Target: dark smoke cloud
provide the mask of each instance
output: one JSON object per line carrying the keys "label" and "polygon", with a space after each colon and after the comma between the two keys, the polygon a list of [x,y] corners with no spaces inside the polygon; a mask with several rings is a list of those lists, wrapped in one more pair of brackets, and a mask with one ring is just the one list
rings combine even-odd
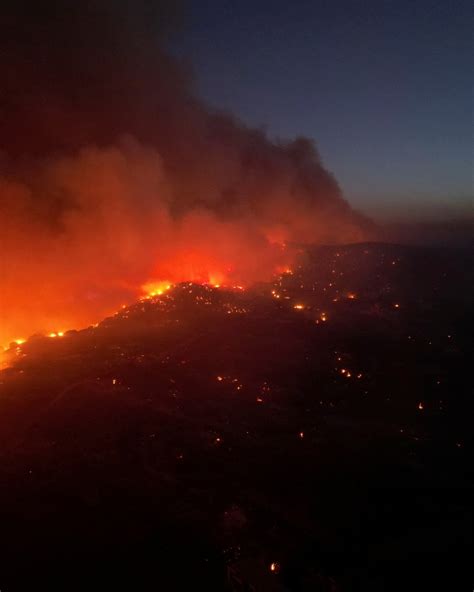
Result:
{"label": "dark smoke cloud", "polygon": [[370,225],[345,202],[334,178],[322,165],[313,144],[307,138],[279,144],[270,142],[263,132],[247,128],[231,116],[211,111],[193,95],[190,72],[162,50],[163,42],[180,17],[173,3],[93,0],[78,2],[53,1],[29,2],[6,2],[1,14],[0,89],[0,159],[1,271],[0,302],[2,310],[0,342],[8,337],[89,322],[114,309],[125,298],[135,297],[143,284],[152,279],[205,279],[213,273],[237,284],[268,278],[280,263],[288,263],[292,248],[282,249],[282,242],[345,242],[363,240]]}

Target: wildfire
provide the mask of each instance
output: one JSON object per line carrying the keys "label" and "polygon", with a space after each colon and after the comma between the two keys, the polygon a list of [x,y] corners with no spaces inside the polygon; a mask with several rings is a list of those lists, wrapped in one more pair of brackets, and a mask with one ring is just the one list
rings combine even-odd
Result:
{"label": "wildfire", "polygon": [[60,331],[61,332],[52,332],[48,334],[48,337],[53,338],[62,337],[64,336],[64,332]]}
{"label": "wildfire", "polygon": [[223,285],[224,281],[224,276],[221,274],[214,273],[209,275],[209,279],[208,283],[212,286],[216,288],[220,288]]}
{"label": "wildfire", "polygon": [[[225,278],[224,274],[218,272],[208,273],[200,272],[196,275],[194,272],[188,277],[184,277],[173,282],[169,280],[151,280],[141,286],[140,291],[142,295],[139,300],[149,300],[163,295],[170,291],[177,283],[188,280],[191,284],[196,283],[215,288],[224,288],[241,292],[245,290],[245,286],[241,284],[224,284]],[[65,329],[60,331],[54,330],[48,332],[47,328],[43,331],[36,331],[37,335],[41,334],[51,339],[61,338],[65,336],[65,331],[76,327],[74,323],[68,324],[64,323]],[[2,349],[7,353],[12,346],[18,347],[26,343],[27,338],[20,338],[12,339],[9,346],[6,336]],[[87,318],[82,324],[81,320],[77,322],[78,327],[87,325]],[[128,304],[120,304],[120,308],[125,311],[128,307]],[[235,309],[228,312],[246,312],[245,309]],[[93,323],[92,326],[97,327],[99,323]],[[109,314],[117,314],[110,310]],[[35,333],[33,328],[31,334]],[[103,313],[103,317],[108,313]],[[179,273],[176,277],[180,277]]]}
{"label": "wildfire", "polygon": [[145,292],[148,297],[152,297],[159,296],[163,294],[172,288],[172,284],[168,281],[160,281],[156,282],[150,282],[142,286],[142,290]]}
{"label": "wildfire", "polygon": [[277,270],[277,273],[283,276],[284,275],[293,275],[293,269],[288,266],[278,266],[276,272]]}

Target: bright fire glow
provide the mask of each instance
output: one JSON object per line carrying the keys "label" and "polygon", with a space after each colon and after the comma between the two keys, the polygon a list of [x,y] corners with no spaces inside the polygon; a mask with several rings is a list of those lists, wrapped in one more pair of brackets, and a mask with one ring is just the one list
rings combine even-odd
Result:
{"label": "bright fire glow", "polygon": [[209,284],[216,288],[219,288],[224,282],[224,277],[222,274],[218,274],[214,273],[209,276]]}
{"label": "bright fire glow", "polygon": [[52,332],[47,335],[51,338],[62,337],[64,336],[64,332],[60,331],[62,332]]}
{"label": "bright fire glow", "polygon": [[142,286],[143,291],[150,297],[158,296],[163,294],[170,289],[171,289],[172,285],[169,281],[159,281],[155,282],[151,282],[147,283]]}

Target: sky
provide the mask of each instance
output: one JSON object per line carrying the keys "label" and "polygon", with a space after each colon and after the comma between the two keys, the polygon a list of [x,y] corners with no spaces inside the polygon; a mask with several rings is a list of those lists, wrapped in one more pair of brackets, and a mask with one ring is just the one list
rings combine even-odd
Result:
{"label": "sky", "polygon": [[184,25],[171,41],[171,50],[181,58],[192,62],[197,93],[216,108],[231,111],[249,125],[265,128],[271,137],[288,138],[303,135],[314,139],[325,166],[334,173],[351,205],[378,218],[443,219],[465,215],[472,210],[473,178],[473,42],[473,10],[467,1],[391,1],[243,0],[192,0],[187,3]]}

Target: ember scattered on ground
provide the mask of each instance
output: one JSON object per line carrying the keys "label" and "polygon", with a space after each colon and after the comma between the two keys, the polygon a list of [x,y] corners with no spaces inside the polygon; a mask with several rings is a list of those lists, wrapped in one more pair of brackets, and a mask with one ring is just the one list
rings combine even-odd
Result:
{"label": "ember scattered on ground", "polygon": [[0,372],[0,505],[1,511],[0,586],[1,590],[159,590],[354,591],[457,589],[459,584],[472,584],[467,553],[472,545],[473,519],[472,352],[474,278],[473,251],[421,249],[375,244],[318,248],[302,251],[300,263],[269,283],[249,288],[180,284],[126,307],[92,328],[54,336],[36,336],[9,348],[10,367]]}

